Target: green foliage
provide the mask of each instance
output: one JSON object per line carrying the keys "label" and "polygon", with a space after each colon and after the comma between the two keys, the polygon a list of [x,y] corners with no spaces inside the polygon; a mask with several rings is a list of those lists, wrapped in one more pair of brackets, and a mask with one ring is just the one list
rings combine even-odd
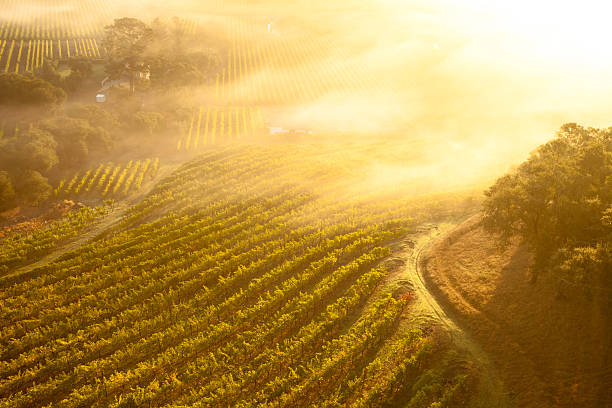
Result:
{"label": "green foliage", "polygon": [[[389,272],[380,263],[392,253],[388,246],[407,234],[414,223],[431,221],[430,203],[401,200],[389,202],[326,200],[329,173],[320,171],[320,147],[289,148],[278,146],[210,150],[207,154],[182,166],[161,182],[110,231],[31,271],[0,276],[0,319],[3,329],[0,339],[6,345],[0,354],[5,364],[0,367],[0,405],[15,407],[45,406],[61,400],[61,406],[263,406],[348,406],[383,407],[403,389],[409,389],[431,347],[421,331],[397,332],[411,297],[395,299],[379,288]],[[37,242],[66,242],[48,231],[39,237],[20,238],[6,252],[7,259],[36,258]],[[298,173],[318,187],[316,195],[294,182]]]}
{"label": "green foliage", "polygon": [[61,87],[61,75],[57,72],[58,66],[58,62],[45,58],[43,62],[42,68],[37,72],[37,76],[42,79],[56,86]]}
{"label": "green foliage", "polygon": [[4,171],[0,171],[0,212],[13,207],[15,200],[15,193],[10,179],[8,173]]}
{"label": "green foliage", "polygon": [[100,127],[92,127],[86,120],[67,117],[57,117],[41,123],[41,128],[52,134],[57,142],[57,151],[61,164],[66,167],[77,167],[83,165],[90,155],[90,153],[96,153],[100,154],[107,153],[111,150],[113,143],[105,129]]}
{"label": "green foliage", "polygon": [[122,18],[115,19],[113,24],[105,27],[105,36],[102,43],[107,53],[107,58],[105,70],[111,79],[119,79],[123,73],[127,73],[130,77],[130,92],[134,94],[134,82],[136,73],[148,72],[148,65],[145,61],[145,51],[152,41],[153,35],[153,31],[146,24],[139,20],[134,18]]}
{"label": "green foliage", "polygon": [[120,125],[116,115],[112,112],[110,112],[97,105],[91,104],[79,104],[71,106],[66,112],[70,117],[87,120],[92,127],[98,127],[103,128],[110,132],[116,130]]}
{"label": "green foliage", "polygon": [[26,105],[50,110],[54,110],[63,104],[66,98],[65,92],[61,89],[44,80],[30,76],[13,73],[8,74],[4,73],[0,75],[0,105],[22,107]]}
{"label": "green foliage", "polygon": [[5,169],[15,172],[26,170],[35,170],[38,172],[45,172],[58,164],[58,157],[56,153],[57,144],[52,134],[44,130],[33,127],[24,132],[20,132],[18,136],[7,139],[0,140],[0,166]]}
{"label": "green foliage", "polygon": [[158,58],[151,66],[151,79],[152,85],[161,88],[170,88],[193,85],[199,85],[205,82],[205,77],[199,69],[194,65],[188,62],[182,61],[177,61],[171,58]]}
{"label": "green foliage", "polygon": [[111,78],[119,78],[125,73],[131,76],[131,93],[133,93],[136,82],[135,73],[149,73],[151,86],[157,89],[172,90],[183,87],[201,85],[214,76],[219,70],[221,66],[221,59],[216,52],[211,49],[197,52],[185,52],[184,45],[186,34],[179,19],[173,18],[171,22],[167,24],[157,19],[149,26],[138,20],[129,18],[116,19],[114,24],[106,27],[104,45],[107,50],[107,58],[106,71]]}
{"label": "green foliage", "polygon": [[154,112],[144,111],[140,111],[135,113],[132,122],[132,129],[136,131],[144,131],[150,135],[164,128],[164,117],[160,113]]}
{"label": "green foliage", "polygon": [[[611,241],[612,235],[608,224],[612,202],[612,129],[603,129],[584,128],[575,124],[565,124],[559,132],[557,138],[538,148],[525,163],[521,164],[516,172],[502,177],[487,191],[484,203],[484,225],[489,231],[499,234],[505,243],[513,236],[518,236],[535,250],[535,272],[550,268],[556,268],[564,263],[563,259],[573,256],[574,248],[606,246]],[[573,269],[566,264],[565,270]],[[597,268],[596,263],[592,263],[593,268]]]}
{"label": "green foliage", "polygon": [[175,55],[170,57],[164,54],[152,60],[150,65],[151,79],[151,85],[160,89],[175,89],[188,86],[195,86],[204,84],[217,73],[221,65],[221,61],[217,54],[211,50],[205,52]]}
{"label": "green foliage", "polygon": [[91,60],[87,58],[83,57],[71,57],[66,63],[70,68],[72,73],[77,72],[81,73],[86,77],[91,75],[93,72],[93,68]]}
{"label": "green foliage", "polygon": [[32,205],[36,205],[45,200],[51,195],[52,189],[48,182],[47,178],[43,177],[38,171],[32,170],[25,170],[18,178],[16,182],[16,190],[23,199],[28,203]]}
{"label": "green foliage", "polygon": [[75,211],[71,211],[58,220],[51,223],[47,226],[28,234],[16,234],[4,239],[0,248],[0,273],[5,273],[20,265],[34,262],[68,240],[76,236],[100,218],[108,214],[111,206],[105,204],[105,206],[91,208],[87,207],[83,207]]}

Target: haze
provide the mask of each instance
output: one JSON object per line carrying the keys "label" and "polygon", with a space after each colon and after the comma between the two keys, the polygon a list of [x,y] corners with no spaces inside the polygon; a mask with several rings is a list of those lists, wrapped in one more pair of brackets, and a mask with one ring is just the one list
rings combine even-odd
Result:
{"label": "haze", "polygon": [[[522,160],[538,145],[553,137],[560,124],[575,121],[586,126],[605,127],[607,114],[612,102],[612,54],[606,52],[612,29],[606,22],[610,7],[605,2],[489,2],[477,0],[455,2],[444,0],[427,1],[367,0],[321,4],[299,1],[277,7],[268,3],[224,2],[217,12],[194,1],[185,0],[171,3],[158,1],[116,2],[111,4],[113,17],[133,16],[147,22],[176,15],[199,24],[206,34],[194,48],[206,45],[206,35],[222,38],[234,21],[239,21],[254,33],[264,35],[270,22],[272,35],[299,43],[301,39],[316,39],[320,49],[285,70],[256,67],[230,84],[242,95],[240,104],[251,103],[248,91],[258,84],[291,83],[295,77],[308,76],[323,85],[315,97],[264,107],[267,125],[315,129],[315,141],[328,140],[382,139],[417,144],[422,152],[420,162],[402,170],[402,166],[392,165],[393,178],[415,183],[415,177],[427,184],[451,187],[485,185]],[[4,16],[12,19],[47,18],[46,13],[79,15],[85,25],[110,16],[84,15],[77,3],[65,2],[54,8],[34,1],[27,16],[18,11],[29,7],[21,3],[3,8]],[[214,83],[181,96],[195,107],[217,102]],[[374,175],[386,164],[372,162]],[[348,70],[353,76],[340,74]]]}
{"label": "haze", "polygon": [[[440,171],[443,179],[461,174],[463,182],[475,182],[483,177],[487,182],[523,159],[538,145],[551,138],[562,123],[575,122],[594,127],[607,127],[607,114],[612,103],[612,54],[608,53],[608,39],[612,37],[612,27],[605,22],[611,8],[606,2],[549,2],[425,1],[373,0],[356,2],[334,2],[328,6],[314,5],[309,2],[291,2],[292,16],[278,15],[273,7],[256,4],[230,8],[229,18],[249,19],[265,31],[265,21],[272,21],[281,37],[319,36],[326,42],[339,43],[345,52],[341,55],[332,53],[323,57],[345,67],[356,67],[367,77],[366,92],[332,90],[313,101],[299,103],[271,114],[272,120],[316,128],[326,134],[338,131],[371,137],[392,135],[403,140],[425,139],[432,142],[430,172]],[[210,17],[198,13],[196,2],[181,2],[173,5],[186,15],[203,20]],[[304,69],[316,75],[322,60],[309,62]],[[168,6],[159,4],[149,7],[154,13]]]}

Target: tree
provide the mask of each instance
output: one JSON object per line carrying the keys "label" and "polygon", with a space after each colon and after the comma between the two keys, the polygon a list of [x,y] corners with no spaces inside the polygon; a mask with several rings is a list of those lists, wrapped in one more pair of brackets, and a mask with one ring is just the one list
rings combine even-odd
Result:
{"label": "tree", "polygon": [[100,127],[108,131],[115,131],[120,125],[116,115],[104,109],[97,105],[88,104],[86,105],[74,105],[69,109],[67,109],[68,115],[75,118],[87,120],[92,127]]}
{"label": "tree", "polygon": [[0,212],[10,208],[14,207],[15,197],[15,192],[10,179],[8,173],[4,171],[0,171]]}
{"label": "tree", "polygon": [[64,103],[66,98],[65,92],[61,89],[44,80],[29,76],[13,73],[8,74],[0,74],[0,105],[22,107],[25,105],[33,106],[54,111]]}
{"label": "tree", "polygon": [[50,133],[32,126],[31,130],[19,135],[18,142],[20,147],[20,151],[18,157],[23,167],[42,172],[47,171],[57,165],[59,161],[56,152],[57,143]]}
{"label": "tree", "polygon": [[161,57],[156,59],[151,65],[151,85],[155,87],[168,89],[186,86],[200,85],[205,82],[205,77],[196,66],[191,63],[173,60],[168,58]]}
{"label": "tree", "polygon": [[64,117],[58,117],[43,122],[40,126],[53,135],[58,144],[57,151],[60,161],[64,167],[77,167],[84,164],[88,157],[89,153],[87,142],[87,137],[91,130],[87,121],[79,119]]}
{"label": "tree", "polygon": [[145,130],[149,135],[151,135],[162,127],[164,117],[159,113],[155,112],[141,111],[135,114],[133,120],[133,129],[139,131]]}
{"label": "tree", "polygon": [[91,60],[84,57],[72,57],[67,61],[67,65],[71,68],[71,72],[78,72],[82,73],[85,77],[90,76],[93,72],[93,66]]}
{"label": "tree", "polygon": [[101,127],[90,127],[90,130],[86,138],[87,145],[90,152],[96,154],[103,155],[111,152],[114,147],[114,142],[110,136],[108,131]]}
{"label": "tree", "polygon": [[92,127],[87,120],[67,117],[58,117],[42,122],[40,126],[46,131],[52,134],[57,142],[57,151],[60,161],[63,166],[77,167],[83,164],[89,157],[91,153],[104,154],[110,152],[113,146],[113,142],[108,133],[103,127]]}
{"label": "tree", "polygon": [[57,144],[53,136],[49,132],[32,126],[28,131],[22,132],[17,136],[4,140],[0,145],[0,160],[5,170],[24,170],[29,169],[43,172],[47,171],[57,165],[59,161],[56,151]]}
{"label": "tree", "polygon": [[0,116],[5,125],[5,129],[10,129],[12,134],[12,132],[20,122],[30,122],[38,119],[42,116],[48,116],[53,114],[59,110],[65,102],[66,94],[62,89],[44,80],[36,78],[30,75],[21,75],[12,73],[10,74],[0,74]]}
{"label": "tree", "polygon": [[107,57],[106,72],[111,79],[118,79],[126,72],[130,78],[130,94],[134,95],[134,86],[137,73],[148,72],[148,65],[145,61],[145,51],[152,41],[153,31],[146,24],[139,20],[134,18],[122,18],[120,19],[115,19],[113,24],[105,27],[105,36],[103,41],[103,45],[107,52]]}
{"label": "tree", "polygon": [[215,52],[211,50],[205,53],[204,52],[168,56],[165,54],[156,58],[151,58],[150,69],[150,75],[151,85],[157,88],[173,89],[183,87],[200,85],[205,83],[216,75],[221,65],[221,60]]}
{"label": "tree", "polygon": [[80,88],[84,81],[91,76],[93,70],[91,61],[85,58],[81,57],[74,57],[67,61],[67,64],[70,68],[70,74],[64,78],[62,82],[63,88],[69,91],[73,92]]}
{"label": "tree", "polygon": [[61,86],[61,75],[57,72],[58,64],[57,62],[47,58],[45,58],[43,62],[43,66],[38,73],[38,77],[56,86]]}
{"label": "tree", "polygon": [[31,205],[36,205],[45,200],[50,196],[52,189],[48,182],[47,178],[43,177],[40,173],[34,170],[25,170],[20,176],[17,183],[17,191],[22,198]]}
{"label": "tree", "polygon": [[612,129],[601,129],[585,128],[572,123],[564,125],[558,133],[557,138],[539,147],[526,162],[520,165],[516,171],[501,178],[485,192],[483,224],[488,231],[498,234],[503,244],[512,237],[518,236],[533,249],[535,254],[534,280],[540,271],[556,268],[565,256],[578,247],[595,246],[610,239],[610,232],[603,221],[612,203]]}

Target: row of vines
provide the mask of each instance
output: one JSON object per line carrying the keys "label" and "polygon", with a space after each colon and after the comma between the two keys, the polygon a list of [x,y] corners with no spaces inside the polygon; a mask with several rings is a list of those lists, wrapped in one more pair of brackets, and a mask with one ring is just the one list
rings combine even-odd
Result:
{"label": "row of vines", "polygon": [[225,23],[232,46],[227,50],[226,67],[216,76],[214,84],[214,95],[216,99],[225,103],[242,103],[274,105],[314,100],[329,94],[360,96],[367,97],[381,92],[381,86],[392,86],[383,78],[373,75],[365,65],[351,56],[350,50],[346,45],[318,36],[308,36],[298,37],[291,31],[285,35],[279,35],[266,31],[266,21],[254,17],[246,18],[229,17]]}
{"label": "row of vines", "polygon": [[1,0],[0,7],[4,13],[0,15],[0,72],[32,72],[42,67],[44,59],[57,60],[68,59],[72,57],[101,58],[104,52],[100,43],[104,25],[112,20],[109,6],[100,0],[79,1],[65,0],[51,0],[39,3],[31,2],[26,3],[16,0]]}
{"label": "row of vines", "polygon": [[[429,203],[405,201],[377,203],[329,199],[334,177],[343,172],[323,171],[317,161],[322,147],[229,147],[210,150],[164,179],[110,231],[53,261],[28,272],[0,278],[0,406],[13,407],[151,406],[254,407],[345,406],[366,407],[381,406],[406,394],[427,369],[434,349],[432,341],[419,330],[400,329],[399,322],[411,302],[411,296],[391,296],[384,288],[391,243],[407,235],[415,225],[435,217]],[[346,157],[347,148],[328,148],[325,154]],[[426,398],[427,405],[446,397],[435,392]]]}
{"label": "row of vines", "polygon": [[70,179],[61,180],[53,192],[55,197],[75,197],[83,195],[92,195],[104,197],[112,196],[117,197],[126,196],[132,193],[140,191],[143,183],[156,177],[159,167],[159,158],[152,159],[148,158],[147,159],[134,161],[132,160],[125,164],[116,164],[112,162],[100,163],[97,168],[88,170],[83,172],[78,172]]}
{"label": "row of vines", "polygon": [[177,150],[197,150],[212,145],[225,143],[238,140],[248,140],[262,133],[264,126],[262,115],[260,108],[247,107],[243,106],[239,107],[224,106],[220,107],[216,106],[210,106],[206,107],[200,107],[192,116],[189,126],[186,130],[185,135],[178,140],[177,145]]}

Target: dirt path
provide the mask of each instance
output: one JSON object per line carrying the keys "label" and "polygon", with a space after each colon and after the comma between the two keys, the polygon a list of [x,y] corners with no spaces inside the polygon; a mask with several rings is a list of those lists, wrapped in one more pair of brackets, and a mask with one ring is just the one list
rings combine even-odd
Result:
{"label": "dirt path", "polygon": [[570,408],[612,407],[612,395],[610,391],[609,363],[610,335],[606,328],[606,306],[585,298],[578,294],[560,296],[558,282],[552,273],[544,274],[534,283],[531,278],[530,267],[533,261],[532,252],[516,238],[504,249],[498,247],[496,237],[486,232],[481,223],[481,218],[477,215],[433,242],[430,250],[422,250],[424,261],[417,263],[419,275],[453,321],[458,322],[482,348],[493,362],[513,402],[520,407],[539,408],[566,407]]}
{"label": "dirt path", "polygon": [[417,319],[438,322],[446,331],[455,345],[460,349],[468,353],[475,363],[480,375],[480,385],[479,395],[476,399],[474,407],[491,408],[513,407],[496,369],[488,356],[477,342],[472,339],[456,322],[451,312],[445,309],[438,301],[428,287],[422,273],[422,254],[436,242],[455,227],[458,223],[443,223],[426,226],[413,240],[415,246],[411,249],[406,249],[396,255],[406,260],[405,267],[402,273],[398,274],[397,279],[411,281],[416,296],[415,313]]}
{"label": "dirt path", "polygon": [[19,267],[10,273],[2,277],[2,281],[8,281],[17,276],[25,274],[54,261],[63,255],[71,251],[76,249],[105,231],[112,226],[120,221],[130,205],[122,203],[115,206],[113,210],[101,220],[96,222],[90,229],[61,245],[48,254],[35,262]]}
{"label": "dirt path", "polygon": [[164,178],[180,165],[180,163],[164,166],[158,173],[155,179],[146,183],[141,191],[131,197],[127,200],[118,202],[114,207],[112,211],[99,221],[95,222],[91,228],[57,247],[53,251],[34,262],[20,267],[1,278],[0,282],[11,282],[14,277],[25,274],[54,261],[63,255],[77,248],[107,231],[122,220],[128,209],[148,195],[158,181]]}

